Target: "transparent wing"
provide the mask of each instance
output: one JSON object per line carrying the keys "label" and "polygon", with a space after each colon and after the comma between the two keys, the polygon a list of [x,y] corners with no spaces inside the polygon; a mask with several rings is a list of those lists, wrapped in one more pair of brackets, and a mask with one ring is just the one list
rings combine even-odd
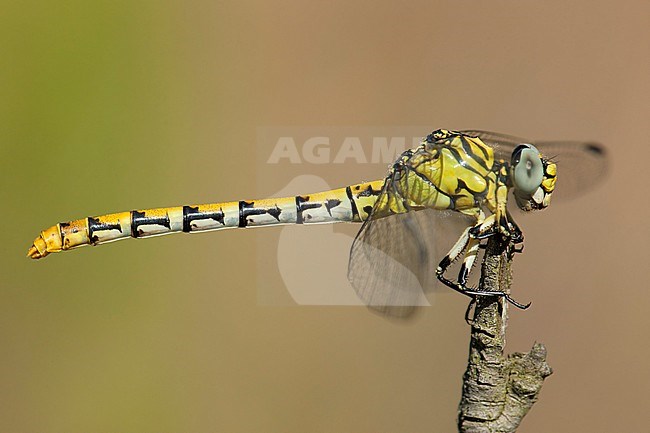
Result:
{"label": "transparent wing", "polygon": [[513,150],[521,144],[536,144],[531,140],[524,138],[487,131],[477,130],[464,130],[460,133],[473,137],[478,137],[486,144],[494,149],[495,157],[498,159],[503,159],[507,161],[510,161]]}
{"label": "transparent wing", "polygon": [[384,217],[386,209],[381,208],[381,203],[386,203],[385,194],[400,194],[392,189],[391,182],[387,182],[370,216],[357,235],[351,248],[348,273],[348,278],[361,300],[368,306],[387,316],[403,318],[410,316],[414,312],[416,307],[430,305],[424,294],[435,287],[437,283],[435,272],[438,262],[456,240],[464,228],[471,225],[471,219],[456,212],[446,212],[428,209],[396,214]]}
{"label": "transparent wing", "polygon": [[514,148],[523,143],[533,144],[548,158],[554,161],[558,166],[558,185],[553,195],[553,201],[572,198],[584,194],[606,179],[609,164],[607,152],[601,144],[590,142],[568,141],[535,141],[513,136],[486,131],[470,130],[462,133],[479,138],[494,149],[496,157],[509,161]]}

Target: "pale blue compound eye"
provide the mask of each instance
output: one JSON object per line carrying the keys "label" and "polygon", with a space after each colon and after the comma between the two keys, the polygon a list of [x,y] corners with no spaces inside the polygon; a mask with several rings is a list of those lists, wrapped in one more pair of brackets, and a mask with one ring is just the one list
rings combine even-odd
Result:
{"label": "pale blue compound eye", "polygon": [[517,147],[513,153],[512,160],[512,167],[513,185],[519,192],[531,195],[539,188],[543,180],[544,170],[539,152],[533,145],[528,144]]}

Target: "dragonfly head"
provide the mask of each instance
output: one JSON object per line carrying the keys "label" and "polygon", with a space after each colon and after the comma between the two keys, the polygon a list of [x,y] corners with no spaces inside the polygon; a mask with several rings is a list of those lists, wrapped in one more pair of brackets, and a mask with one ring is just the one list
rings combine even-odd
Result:
{"label": "dragonfly head", "polygon": [[515,148],[512,154],[510,169],[510,177],[516,201],[518,207],[524,211],[540,210],[546,208],[550,203],[551,197],[555,187],[556,175],[556,164],[552,161],[546,158],[531,144],[521,144]]}

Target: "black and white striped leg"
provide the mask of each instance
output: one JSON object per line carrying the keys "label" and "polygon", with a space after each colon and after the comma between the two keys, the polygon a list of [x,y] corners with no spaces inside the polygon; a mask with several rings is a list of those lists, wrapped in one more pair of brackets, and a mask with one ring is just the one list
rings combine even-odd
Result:
{"label": "black and white striped leg", "polygon": [[480,241],[476,239],[470,237],[470,238],[467,244],[465,256],[459,272],[458,279],[458,283],[462,286],[466,286],[468,277],[476,261],[479,251],[480,245]]}
{"label": "black and white striped leg", "polygon": [[[479,250],[481,246],[480,240],[470,238],[465,256],[459,272],[458,282],[461,286],[466,287],[468,277],[472,270],[478,256]],[[476,302],[476,298],[472,297],[465,314],[465,320],[468,325],[473,326],[474,324],[470,317],[472,309]]]}
{"label": "black and white striped leg", "polygon": [[[473,299],[478,296],[496,296],[505,298],[510,303],[520,309],[527,309],[531,304],[521,304],[510,297],[507,293],[499,291],[486,291],[466,287],[467,277],[476,259],[479,247],[479,240],[470,234],[472,231],[481,233],[483,228],[490,227],[479,224],[465,229],[458,240],[446,256],[442,259],[437,268],[436,273],[437,278],[444,284],[452,289]],[[467,251],[459,275],[458,281],[454,282],[443,276],[448,268],[464,251]]]}

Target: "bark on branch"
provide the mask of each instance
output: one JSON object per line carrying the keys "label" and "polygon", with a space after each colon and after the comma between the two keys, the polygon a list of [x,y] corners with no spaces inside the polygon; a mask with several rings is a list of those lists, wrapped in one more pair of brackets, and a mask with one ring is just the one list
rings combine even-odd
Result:
{"label": "bark on branch", "polygon": [[[460,433],[490,433],[515,432],[520,423],[537,399],[544,380],[552,371],[546,361],[546,349],[543,344],[535,343],[529,353],[515,353],[505,357],[504,352],[508,304],[502,298],[481,296],[477,298],[472,321],[469,357],[467,369],[464,375],[462,395],[459,406],[458,427]],[[484,290],[509,292],[512,278],[511,266],[512,258],[507,242],[500,241],[499,236],[492,236],[488,242],[483,262],[480,286]]]}

